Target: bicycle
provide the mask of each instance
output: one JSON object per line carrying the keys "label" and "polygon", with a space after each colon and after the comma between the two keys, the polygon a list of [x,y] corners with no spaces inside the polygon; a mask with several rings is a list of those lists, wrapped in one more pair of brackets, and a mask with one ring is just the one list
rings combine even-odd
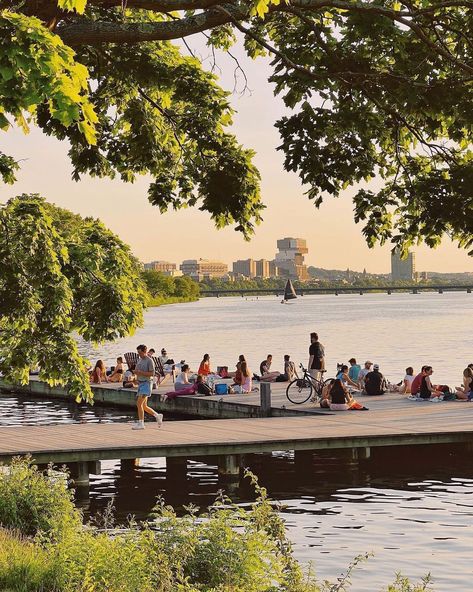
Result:
{"label": "bicycle", "polygon": [[[308,370],[303,367],[303,364],[299,364],[303,374],[302,378],[297,378],[290,382],[286,390],[286,397],[291,403],[298,404],[302,404],[309,400],[309,399],[315,403],[319,402],[322,397],[322,391],[325,386],[333,380],[331,378],[323,380],[314,378],[309,374]],[[319,370],[320,376],[327,371],[325,370]]]}

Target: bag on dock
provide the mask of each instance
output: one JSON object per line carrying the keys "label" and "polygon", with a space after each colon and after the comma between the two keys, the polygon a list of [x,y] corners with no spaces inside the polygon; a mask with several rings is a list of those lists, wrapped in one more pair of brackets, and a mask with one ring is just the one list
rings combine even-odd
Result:
{"label": "bag on dock", "polygon": [[223,383],[219,383],[215,385],[215,391],[216,395],[223,395],[228,394],[228,385]]}

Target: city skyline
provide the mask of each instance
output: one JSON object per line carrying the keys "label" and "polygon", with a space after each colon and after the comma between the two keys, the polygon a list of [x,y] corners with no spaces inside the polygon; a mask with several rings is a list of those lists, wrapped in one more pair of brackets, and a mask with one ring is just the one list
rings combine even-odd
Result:
{"label": "city skyline", "polygon": [[[162,214],[147,202],[148,177],[139,178],[134,184],[126,184],[117,180],[84,178],[78,183],[71,180],[71,166],[67,156],[67,146],[35,129],[26,137],[17,129],[4,135],[4,152],[22,160],[17,183],[12,186],[4,186],[3,201],[22,193],[39,193],[55,204],[85,216],[98,217],[130,246],[141,261],[162,260],[180,261],[197,257],[212,259],[217,252],[221,260],[229,264],[235,259],[260,258],[273,259],[275,240],[282,236],[300,236],[306,239],[309,250],[306,265],[334,269],[366,269],[372,273],[389,273],[391,244],[369,250],[362,236],[362,225],[354,224],[351,198],[356,188],[347,189],[341,199],[328,199],[318,211],[305,195],[298,176],[283,170],[283,155],[275,150],[280,142],[274,123],[275,119],[285,112],[280,99],[273,97],[272,88],[265,80],[268,68],[264,60],[250,61],[235,47],[236,55],[242,60],[252,93],[230,96],[231,102],[238,111],[233,128],[241,143],[256,150],[255,161],[262,174],[262,196],[267,208],[263,213],[264,220],[250,243],[245,242],[242,236],[231,228],[216,231],[208,215],[194,208]],[[418,268],[422,270],[452,272],[473,271],[473,259],[451,242],[446,241],[438,250],[430,250],[424,246],[415,249]],[[222,87],[232,90],[233,86],[233,67],[223,68]],[[209,53],[200,41],[195,43],[198,51]],[[231,63],[230,58],[218,56],[222,64]]]}

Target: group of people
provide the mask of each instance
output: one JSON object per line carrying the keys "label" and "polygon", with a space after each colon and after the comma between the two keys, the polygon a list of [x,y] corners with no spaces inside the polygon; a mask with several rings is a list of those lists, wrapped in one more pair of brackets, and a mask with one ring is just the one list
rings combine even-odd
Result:
{"label": "group of people", "polygon": [[[140,344],[137,349],[139,359],[125,371],[123,357],[117,357],[115,365],[108,372],[103,360],[98,360],[94,367],[90,372],[90,381],[95,384],[121,382],[124,388],[137,388],[138,421],[132,429],[144,429],[144,414],[147,413],[155,418],[160,427],[164,417],[146,405],[153,388],[172,375],[174,382],[174,391],[162,396],[163,400],[187,394],[215,395],[214,385],[215,379],[226,378],[232,379],[232,384],[228,385],[228,393],[249,393],[253,391],[253,380],[271,382],[289,382],[299,377],[295,365],[291,360],[289,354],[284,355],[284,364],[283,373],[272,369],[273,357],[270,353],[260,364],[260,375],[253,374],[243,354],[239,356],[235,372],[229,372],[227,367],[219,368],[215,372],[211,366],[210,354],[205,353],[196,373],[191,371],[190,366],[183,361],[176,365],[163,348],[158,359],[164,375],[157,377],[154,362],[155,350]],[[433,371],[432,366],[426,365],[422,367],[421,372],[415,375],[413,367],[406,368],[406,373],[402,381],[395,385],[390,384],[381,372],[379,365],[367,360],[362,368],[353,357],[347,364],[339,364],[336,378],[324,385],[320,406],[336,410],[354,408],[357,403],[353,397],[354,392],[376,397],[390,391],[406,394],[412,399],[439,401],[445,398],[455,398],[461,400],[473,400],[473,364],[469,364],[463,373],[462,385],[456,388],[456,392],[452,393],[447,385],[433,384],[431,378]],[[320,380],[325,370],[325,349],[314,331],[310,336],[308,372],[313,378]]]}

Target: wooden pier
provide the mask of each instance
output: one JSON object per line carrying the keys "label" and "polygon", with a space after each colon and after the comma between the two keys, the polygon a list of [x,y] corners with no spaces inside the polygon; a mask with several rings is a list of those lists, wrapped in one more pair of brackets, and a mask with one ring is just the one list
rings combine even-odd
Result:
{"label": "wooden pier", "polygon": [[372,447],[407,445],[463,443],[470,451],[473,444],[473,404],[462,402],[447,402],[439,403],[406,401],[398,395],[387,395],[378,398],[363,397],[362,402],[370,406],[370,411],[350,411],[309,416],[207,421],[201,420],[165,422],[160,430],[154,421],[146,422],[146,429],[134,431],[129,423],[94,424],[66,424],[50,426],[16,427],[0,427],[0,462],[10,462],[13,457],[29,455],[38,463],[72,463],[78,485],[88,485],[88,474],[98,472],[100,460],[119,459],[126,463],[138,458],[166,457],[172,467],[172,459],[214,456],[223,476],[237,479],[242,463],[242,455],[283,450],[351,449],[366,459]]}

